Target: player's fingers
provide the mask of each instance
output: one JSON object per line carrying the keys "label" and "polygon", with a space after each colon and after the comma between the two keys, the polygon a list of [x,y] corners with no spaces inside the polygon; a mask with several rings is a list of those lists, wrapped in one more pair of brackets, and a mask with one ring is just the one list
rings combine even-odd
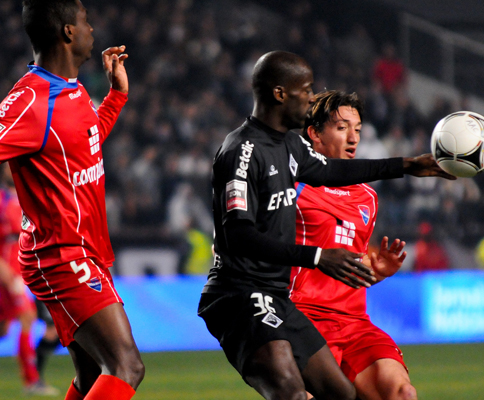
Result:
{"label": "player's fingers", "polygon": [[399,256],[399,260],[398,258],[399,262],[403,263],[403,262],[405,259],[407,255],[407,253],[405,250],[400,257]]}
{"label": "player's fingers", "polygon": [[120,45],[122,46],[116,46],[110,47],[104,50],[102,53],[103,56],[110,56],[114,54],[116,54],[118,55],[125,51],[126,47],[125,45]]}
{"label": "player's fingers", "polygon": [[[361,286],[362,285],[357,282],[359,281],[354,282],[354,280],[349,277],[344,276],[342,277],[338,276],[334,276],[335,279],[355,289],[359,289]],[[367,285],[365,284],[367,283],[362,281],[362,284]]]}
{"label": "player's fingers", "polygon": [[347,271],[356,273],[361,276],[372,276],[374,273],[371,268],[368,267],[362,263],[354,259],[351,258],[346,261],[349,265],[349,270],[347,267]]}
{"label": "player's fingers", "polygon": [[398,246],[396,250],[396,253],[399,254],[401,253],[406,244],[406,242],[405,241],[401,241]]}
{"label": "player's fingers", "polygon": [[389,240],[387,236],[384,236],[381,243],[381,247],[380,250],[383,251],[387,250],[388,246],[388,240]]}
{"label": "player's fingers", "polygon": [[371,283],[364,279],[357,276],[352,273],[342,272],[345,277],[344,281],[348,281],[352,283],[354,285],[360,287],[370,287]]}
{"label": "player's fingers", "polygon": [[124,53],[118,56],[119,62],[122,65],[124,65],[124,61],[128,58],[128,54]]}
{"label": "player's fingers", "polygon": [[117,54],[113,54],[112,57],[112,75],[114,76],[116,75],[116,71],[118,67],[119,63],[119,58]]}
{"label": "player's fingers", "polygon": [[400,239],[395,239],[390,246],[389,251],[391,253],[397,253],[397,250],[400,243]]}

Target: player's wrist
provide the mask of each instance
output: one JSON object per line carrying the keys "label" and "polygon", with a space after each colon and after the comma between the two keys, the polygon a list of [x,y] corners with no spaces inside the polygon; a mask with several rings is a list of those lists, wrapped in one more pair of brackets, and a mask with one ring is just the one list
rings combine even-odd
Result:
{"label": "player's wrist", "polygon": [[322,248],[320,247],[319,246],[316,250],[315,256],[314,259],[314,266],[317,266],[319,263],[321,256],[322,252]]}

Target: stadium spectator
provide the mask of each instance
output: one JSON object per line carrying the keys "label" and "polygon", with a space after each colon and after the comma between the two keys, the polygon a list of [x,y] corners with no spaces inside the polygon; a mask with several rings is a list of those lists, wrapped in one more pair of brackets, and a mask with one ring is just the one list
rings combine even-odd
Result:
{"label": "stadium spectator", "polygon": [[418,227],[419,238],[415,244],[415,254],[413,270],[417,272],[443,270],[447,270],[449,267],[449,260],[448,255],[443,244],[439,242],[435,234],[434,229],[431,223],[427,221],[422,221]]}
{"label": "stadium spectator", "polygon": [[390,95],[399,89],[405,86],[407,82],[407,73],[406,68],[403,63],[398,57],[396,49],[393,43],[388,42],[383,45],[380,56],[376,59],[373,71],[373,79],[381,84],[384,92],[388,95]]}

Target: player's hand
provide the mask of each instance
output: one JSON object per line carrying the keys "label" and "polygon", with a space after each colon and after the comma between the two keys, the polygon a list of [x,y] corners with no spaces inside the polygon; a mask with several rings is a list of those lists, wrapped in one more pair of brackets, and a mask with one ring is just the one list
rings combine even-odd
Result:
{"label": "player's hand", "polygon": [[372,253],[370,259],[372,268],[379,282],[380,281],[395,274],[401,267],[406,257],[407,253],[403,250],[406,243],[399,239],[395,239],[388,249],[389,238],[385,236],[382,240],[379,254]]}
{"label": "player's hand", "polygon": [[357,260],[359,258],[363,257],[363,253],[354,253],[342,248],[337,248],[335,249],[323,249],[321,255],[317,268],[328,276],[340,281],[353,288],[357,289],[362,286],[369,287],[377,281],[372,270]]}
{"label": "player's hand", "polygon": [[456,180],[456,177],[447,173],[440,168],[433,158],[432,154],[428,153],[415,157],[403,157],[404,165],[404,173],[410,175],[418,177],[422,177],[435,176],[440,177],[451,180]]}
{"label": "player's hand", "polygon": [[127,47],[123,45],[116,47],[110,47],[102,52],[103,65],[104,69],[112,88],[121,92],[127,94],[129,87],[127,73],[123,62],[128,58],[128,54],[123,53]]}

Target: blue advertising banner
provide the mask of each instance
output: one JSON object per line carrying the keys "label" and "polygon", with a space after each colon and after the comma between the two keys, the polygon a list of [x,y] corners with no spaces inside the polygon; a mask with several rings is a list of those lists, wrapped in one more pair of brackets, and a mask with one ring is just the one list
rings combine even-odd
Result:
{"label": "blue advertising banner", "polygon": [[[368,290],[368,313],[375,324],[391,335],[398,344],[446,343],[484,341],[484,271],[471,270],[415,274],[411,273],[401,273],[376,285]],[[206,350],[220,349],[218,343],[208,332],[202,319],[197,316],[197,311],[199,296],[206,279],[205,277],[183,277],[174,276],[149,278],[141,277],[115,277],[115,284],[125,303],[125,308],[131,322],[134,336],[141,351]],[[0,339],[0,356],[15,355],[19,328],[14,321],[7,336]],[[44,330],[40,321],[34,328],[34,342],[38,340]]]}

